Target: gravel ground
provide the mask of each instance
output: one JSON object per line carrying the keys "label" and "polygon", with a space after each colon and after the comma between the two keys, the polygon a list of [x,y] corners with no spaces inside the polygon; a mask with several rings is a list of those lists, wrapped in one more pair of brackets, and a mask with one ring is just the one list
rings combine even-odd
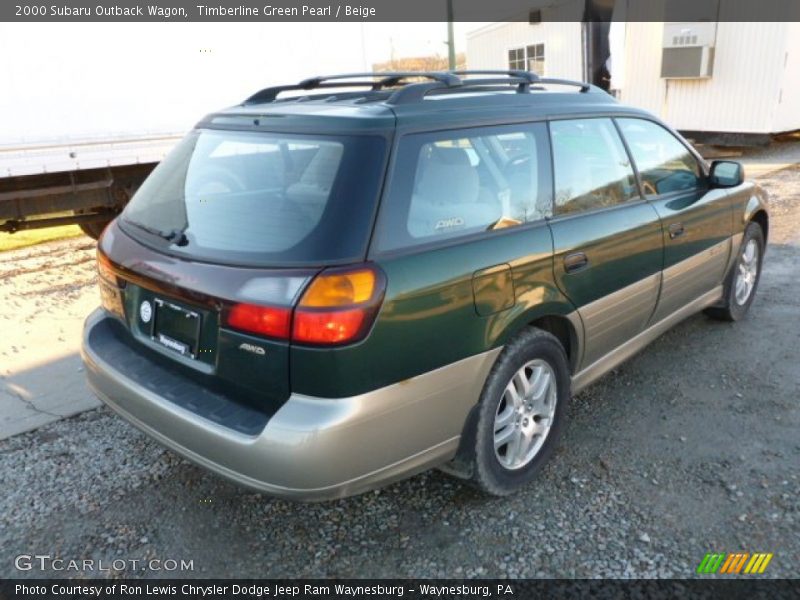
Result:
{"label": "gravel ground", "polygon": [[[424,474],[374,493],[325,504],[302,505],[243,491],[160,448],[102,407],[0,442],[0,576],[19,576],[12,563],[16,554],[49,554],[67,559],[193,559],[191,576],[326,577],[690,577],[706,552],[774,552],[767,574],[774,577],[796,577],[800,556],[800,368],[798,362],[800,299],[800,168],[774,174],[762,181],[774,196],[771,244],[757,298],[747,319],[739,324],[720,324],[698,314],[663,336],[642,353],[575,398],[561,448],[539,478],[523,492],[506,499],[488,498],[436,471]],[[69,280],[72,268],[66,256],[63,278]],[[164,574],[150,571],[132,574],[148,577]]]}

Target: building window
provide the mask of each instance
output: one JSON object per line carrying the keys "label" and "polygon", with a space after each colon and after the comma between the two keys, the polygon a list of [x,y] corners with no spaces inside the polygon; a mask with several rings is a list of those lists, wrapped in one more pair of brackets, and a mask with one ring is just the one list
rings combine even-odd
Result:
{"label": "building window", "polygon": [[510,70],[527,70],[538,75],[544,76],[545,50],[544,43],[540,43],[521,48],[510,49],[508,54],[509,64]]}
{"label": "building window", "polygon": [[532,72],[543,77],[544,73],[545,54],[544,43],[539,44],[531,45],[527,47],[527,69]]}
{"label": "building window", "polygon": [[509,68],[512,70],[525,70],[525,48],[520,48],[518,49],[513,49],[509,50]]}

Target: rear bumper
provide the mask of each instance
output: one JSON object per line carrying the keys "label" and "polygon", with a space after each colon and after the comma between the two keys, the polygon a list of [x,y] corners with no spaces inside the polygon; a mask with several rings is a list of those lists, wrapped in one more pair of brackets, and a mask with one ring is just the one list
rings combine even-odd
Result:
{"label": "rear bumper", "polygon": [[464,423],[471,408],[478,400],[485,379],[500,349],[494,349],[399,383],[353,397],[330,399],[293,394],[256,435],[247,435],[211,421],[169,400],[153,388],[126,375],[93,346],[90,337],[91,331],[109,317],[99,308],[87,318],[84,331],[82,354],[90,387],[113,410],[157,441],[194,462],[242,485],[271,494],[305,500],[323,500],[356,494],[403,478],[449,460],[455,455]]}

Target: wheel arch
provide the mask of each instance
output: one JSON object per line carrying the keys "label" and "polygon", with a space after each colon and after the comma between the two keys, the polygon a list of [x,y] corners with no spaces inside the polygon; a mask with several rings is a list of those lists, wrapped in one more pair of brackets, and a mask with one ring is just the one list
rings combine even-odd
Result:
{"label": "wheel arch", "polygon": [[766,242],[768,238],[769,228],[769,217],[767,209],[767,201],[765,192],[758,187],[746,202],[742,216],[742,230],[751,222],[756,222],[761,227]]}
{"label": "wheel arch", "polygon": [[535,327],[551,334],[557,338],[562,345],[567,355],[571,375],[576,372],[582,358],[583,346],[583,324],[577,311],[572,305],[565,302],[550,302],[531,307],[518,313],[511,318],[505,320],[502,334],[498,337],[497,344],[506,345],[526,327]]}
{"label": "wheel arch", "polygon": [[766,210],[762,208],[758,210],[750,216],[749,222],[755,222],[761,227],[764,237],[765,244],[768,240],[769,226],[769,218],[768,214]]}
{"label": "wheel arch", "polygon": [[581,338],[578,330],[583,328],[576,311],[568,315],[552,314],[537,317],[529,322],[528,326],[535,327],[551,334],[559,340],[567,356],[571,374],[575,373],[579,363],[580,353],[582,349]]}

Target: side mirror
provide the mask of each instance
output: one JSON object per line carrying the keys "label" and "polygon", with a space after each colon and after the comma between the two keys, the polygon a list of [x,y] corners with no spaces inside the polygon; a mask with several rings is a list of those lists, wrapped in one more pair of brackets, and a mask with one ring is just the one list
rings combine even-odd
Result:
{"label": "side mirror", "polygon": [[717,160],[712,163],[710,173],[710,182],[713,187],[720,188],[736,187],[744,182],[744,169],[741,163],[735,161]]}

